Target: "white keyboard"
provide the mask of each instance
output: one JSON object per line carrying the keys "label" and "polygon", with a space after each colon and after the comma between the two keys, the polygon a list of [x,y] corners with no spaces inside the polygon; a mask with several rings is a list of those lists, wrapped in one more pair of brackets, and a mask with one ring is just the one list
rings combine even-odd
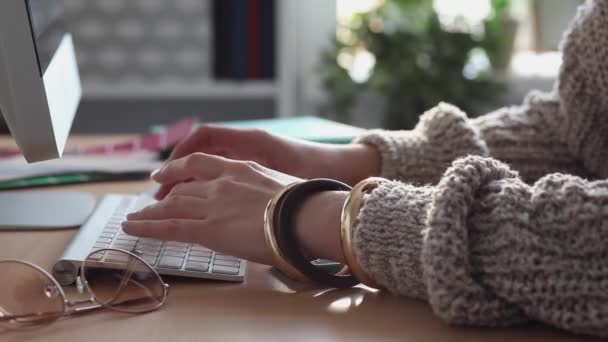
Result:
{"label": "white keyboard", "polygon": [[[133,195],[111,194],[104,197],[88,220],[79,230],[53,268],[53,275],[63,286],[74,282],[78,274],[78,269],[86,257],[94,250],[106,248],[114,248],[136,252],[162,275],[168,275],[229,281],[243,281],[246,270],[246,264],[244,260],[212,251],[203,246],[195,244],[158,240],[147,238],[140,238],[128,235],[122,231],[121,224],[128,213],[136,211],[154,202],[153,198],[149,194]],[[111,254],[107,252],[102,261],[106,260],[110,262]]]}

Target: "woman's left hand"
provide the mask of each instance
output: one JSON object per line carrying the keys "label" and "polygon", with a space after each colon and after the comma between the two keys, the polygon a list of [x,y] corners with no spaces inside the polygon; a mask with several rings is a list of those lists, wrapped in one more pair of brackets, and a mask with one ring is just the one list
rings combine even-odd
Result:
{"label": "woman's left hand", "polygon": [[166,240],[187,242],[200,244],[217,251],[261,263],[273,265],[272,254],[266,243],[263,229],[265,208],[269,200],[283,187],[300,179],[271,170],[252,162],[236,161],[213,155],[195,153],[186,157],[171,161],[152,175],[153,180],[161,184],[177,184],[164,199],[140,211],[129,215],[123,225],[124,231],[129,234]]}

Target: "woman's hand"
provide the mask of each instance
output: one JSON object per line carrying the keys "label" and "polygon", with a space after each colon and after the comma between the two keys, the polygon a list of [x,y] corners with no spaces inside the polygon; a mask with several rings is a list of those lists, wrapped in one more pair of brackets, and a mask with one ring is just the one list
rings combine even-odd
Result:
{"label": "woman's hand", "polygon": [[[128,215],[128,221],[123,223],[123,229],[129,234],[166,240],[197,243],[217,251],[261,263],[273,265],[272,254],[265,241],[263,226],[263,219],[265,208],[269,200],[283,187],[299,179],[269,169],[253,162],[236,161],[217,156],[200,153],[195,153],[185,157],[171,161],[152,175],[154,180],[162,184],[175,184],[163,199],[139,212]],[[339,210],[344,198],[334,195],[327,197],[334,205],[317,196],[303,207],[301,217],[297,217],[297,233],[304,232],[304,226],[313,225],[315,229],[300,235],[305,253],[319,257],[339,255]],[[333,222],[335,231],[327,234],[321,232],[327,222]],[[327,210],[331,208],[336,212],[330,215]]]}
{"label": "woman's hand", "polygon": [[[176,146],[168,161],[175,160],[197,152],[221,156],[231,159],[252,161],[268,168],[287,174],[306,179],[315,178],[333,178],[350,184],[354,184],[361,180],[379,174],[380,158],[378,153],[374,148],[361,144],[339,145],[314,143],[277,136],[261,130],[251,129],[239,129],[205,125],[198,128],[194,131],[183,141]],[[175,183],[164,183],[157,194],[157,199],[162,199],[170,192]]]}

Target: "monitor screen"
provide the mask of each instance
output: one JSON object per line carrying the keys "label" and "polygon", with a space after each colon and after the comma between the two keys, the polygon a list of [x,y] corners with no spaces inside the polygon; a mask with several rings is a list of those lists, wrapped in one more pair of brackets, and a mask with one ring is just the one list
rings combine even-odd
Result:
{"label": "monitor screen", "polygon": [[42,77],[46,71],[66,32],[66,26],[64,20],[64,15],[63,0],[26,0],[37,56],[40,73]]}

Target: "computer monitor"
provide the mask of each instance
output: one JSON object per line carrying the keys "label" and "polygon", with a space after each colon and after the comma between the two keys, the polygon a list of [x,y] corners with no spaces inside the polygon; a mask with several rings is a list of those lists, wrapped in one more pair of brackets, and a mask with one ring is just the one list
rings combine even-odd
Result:
{"label": "computer monitor", "polygon": [[10,131],[27,161],[32,162],[47,160],[61,157],[81,96],[81,86],[72,38],[65,25],[62,0],[0,0],[0,110]]}
{"label": "computer monitor", "polygon": [[[61,157],[81,96],[81,87],[72,39],[65,27],[62,0],[0,0],[0,111],[20,149],[28,162],[42,161]],[[70,192],[28,192],[22,193],[0,192],[0,230],[56,228],[81,225],[93,209],[95,200],[91,194]]]}

